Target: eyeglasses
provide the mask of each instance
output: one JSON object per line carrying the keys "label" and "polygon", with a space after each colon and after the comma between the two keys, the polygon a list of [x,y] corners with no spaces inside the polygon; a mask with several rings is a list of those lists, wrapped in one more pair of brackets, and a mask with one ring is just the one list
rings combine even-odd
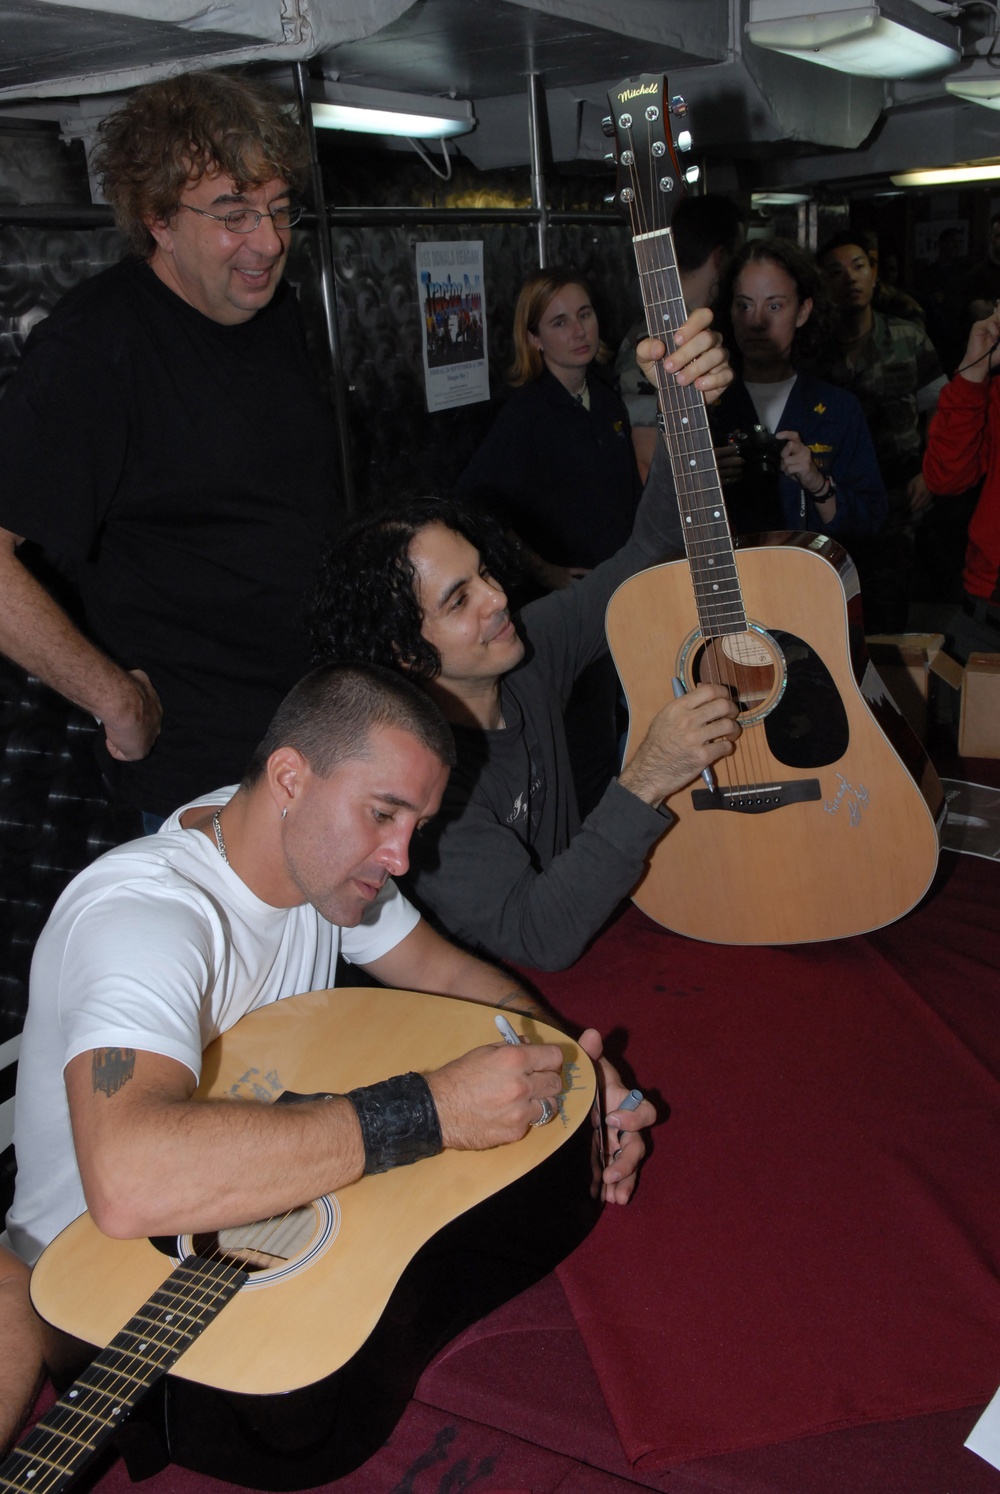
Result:
{"label": "eyeglasses", "polygon": [[303,209],[300,205],[281,206],[264,213],[247,208],[237,208],[223,215],[214,214],[186,203],[179,203],[181,207],[223,223],[228,231],[239,234],[249,234],[256,230],[264,217],[269,217],[275,229],[280,231],[291,227],[298,223],[302,217]]}

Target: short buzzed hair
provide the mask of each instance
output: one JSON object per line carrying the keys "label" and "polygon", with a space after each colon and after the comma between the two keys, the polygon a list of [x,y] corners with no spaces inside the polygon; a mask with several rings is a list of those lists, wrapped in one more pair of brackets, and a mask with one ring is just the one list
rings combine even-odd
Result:
{"label": "short buzzed hair", "polygon": [[729,258],[740,248],[745,228],[745,217],[740,207],[731,199],[721,194],[710,193],[697,196],[684,196],[675,208],[671,223],[678,268],[683,273],[690,273],[701,268],[715,249],[721,247]]}
{"label": "short buzzed hair", "polygon": [[269,757],[282,746],[296,749],[319,778],[329,778],[341,763],[370,755],[369,740],[375,730],[393,728],[409,733],[449,768],[455,765],[455,749],[451,730],[436,704],[424,691],[395,671],[368,664],[339,662],[318,667],[300,681],[283,700],[248,765],[240,787],[251,789],[262,780]]}
{"label": "short buzzed hair", "polygon": [[821,266],[827,256],[833,251],[839,248],[850,247],[860,248],[870,263],[870,240],[867,232],[860,229],[844,229],[836,232],[825,241],[816,254],[816,260]]}

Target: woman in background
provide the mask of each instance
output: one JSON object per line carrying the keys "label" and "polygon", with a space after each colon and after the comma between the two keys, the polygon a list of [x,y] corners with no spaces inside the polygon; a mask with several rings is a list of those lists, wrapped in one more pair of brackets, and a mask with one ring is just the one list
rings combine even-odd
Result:
{"label": "woman in background", "polygon": [[516,303],[513,331],[515,354],[509,380],[518,392],[505,403],[488,435],[457,482],[457,493],[487,506],[526,549],[525,559],[540,591],[557,589],[616,552],[629,536],[641,490],[625,405],[596,367],[610,359],[610,351],[602,341],[589,287],[579,272],[566,266],[535,271],[523,284]]}
{"label": "woman in background", "polygon": [[851,542],[878,533],[887,514],[887,499],[868,428],[856,397],[818,378],[802,366],[815,361],[823,345],[826,302],[819,271],[810,256],[789,240],[774,239],[750,241],[731,262],[720,296],[720,326],[737,375],[711,413],[718,465],[733,531],[738,534],[780,529],[819,531],[841,540],[853,554]]}
{"label": "woman in background", "polygon": [[[509,379],[518,391],[505,403],[487,437],[458,481],[456,493],[487,508],[517,542],[531,585],[517,602],[566,586],[620,549],[631,533],[641,490],[626,407],[596,366],[610,359],[610,350],[602,341],[589,287],[578,271],[565,266],[537,270],[524,282],[516,304],[514,322],[515,356]],[[609,657],[600,659],[578,679],[566,710],[566,729],[581,815],[585,816],[601,796],[617,767],[619,735],[617,677]]]}

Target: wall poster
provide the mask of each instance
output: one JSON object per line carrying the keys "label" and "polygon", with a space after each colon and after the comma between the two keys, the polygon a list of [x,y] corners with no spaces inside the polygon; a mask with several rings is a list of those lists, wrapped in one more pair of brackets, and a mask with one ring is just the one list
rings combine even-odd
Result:
{"label": "wall poster", "polygon": [[418,242],[415,247],[421,317],[427,410],[434,412],[490,398],[488,368],[482,241],[451,242]]}

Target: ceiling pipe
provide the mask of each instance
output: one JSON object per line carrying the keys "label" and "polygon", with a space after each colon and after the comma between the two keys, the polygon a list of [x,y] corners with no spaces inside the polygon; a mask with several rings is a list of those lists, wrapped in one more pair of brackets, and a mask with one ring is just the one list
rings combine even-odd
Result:
{"label": "ceiling pipe", "polygon": [[548,263],[549,222],[543,164],[541,133],[542,103],[539,76],[535,73],[528,73],[528,117],[532,205],[538,214],[537,235],[539,266],[546,269]]}
{"label": "ceiling pipe", "polygon": [[320,287],[328,345],[330,351],[335,415],[338,434],[343,504],[347,516],[353,516],[356,508],[356,494],[351,453],[350,428],[346,380],[339,334],[336,287],[332,242],[311,108],[309,74],[303,61],[293,64],[294,81],[302,123],[307,135],[309,149],[311,194],[317,219],[316,234],[320,259]]}

